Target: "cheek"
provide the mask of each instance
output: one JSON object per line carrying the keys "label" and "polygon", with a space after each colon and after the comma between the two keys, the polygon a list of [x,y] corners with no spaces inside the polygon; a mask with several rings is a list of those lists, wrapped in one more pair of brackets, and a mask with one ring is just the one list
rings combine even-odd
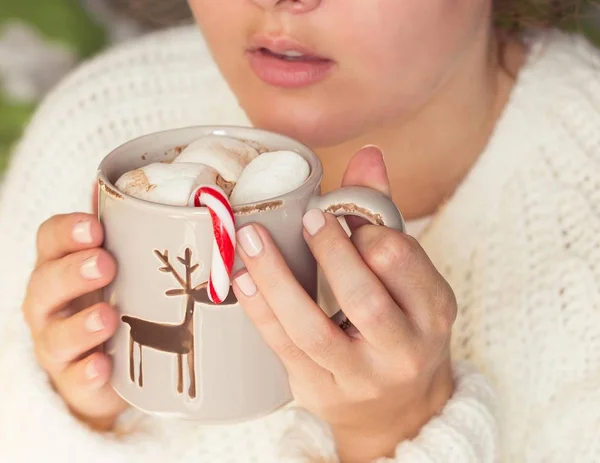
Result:
{"label": "cheek", "polygon": [[465,48],[469,47],[468,38],[473,36],[475,28],[481,23],[482,7],[489,0],[409,0],[405,1],[389,0],[372,0],[370,9],[359,8],[358,3],[353,9],[361,15],[349,15],[345,20],[346,27],[341,28],[340,43],[356,44],[348,52],[348,59],[345,65],[357,84],[364,85],[369,89],[402,99],[410,98],[425,99],[428,88],[436,87],[440,80],[444,79]]}
{"label": "cheek", "polygon": [[247,47],[253,35],[263,28],[264,12],[252,0],[188,0],[204,38],[221,73],[235,94],[242,103],[246,102],[249,104],[242,104],[251,117],[257,110],[254,105],[249,102],[254,94],[260,93],[256,80],[249,67],[246,52]]}
{"label": "cheek", "polygon": [[243,49],[243,45],[247,39],[247,33],[253,13],[252,3],[247,0],[189,0],[190,7],[206,41],[220,65],[232,60],[235,50],[238,56]]}

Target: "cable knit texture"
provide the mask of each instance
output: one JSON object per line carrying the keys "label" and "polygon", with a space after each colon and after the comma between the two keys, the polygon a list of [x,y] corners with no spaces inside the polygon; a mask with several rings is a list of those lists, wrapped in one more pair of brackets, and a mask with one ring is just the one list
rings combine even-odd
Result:
{"label": "cable knit texture", "polygon": [[[600,60],[595,49],[579,37],[549,31],[533,38],[530,55],[490,142],[460,188],[423,231],[420,241],[456,292],[460,308],[453,336],[457,390],[442,412],[427,423],[415,439],[399,443],[394,458],[380,461],[411,463],[566,462],[600,462],[600,112]],[[34,361],[31,343],[19,310],[35,255],[35,232],[40,223],[54,214],[90,209],[90,194],[97,164],[108,151],[136,136],[163,129],[200,124],[250,124],[215,67],[199,33],[190,27],[155,34],[112,51],[90,62],[69,77],[45,100],[18,147],[0,199],[0,330],[0,461],[7,462],[45,462],[50,457],[65,462],[266,462],[337,461],[329,430],[320,420],[292,405],[265,418],[233,426],[203,427],[194,423],[126,415],[118,432],[106,435],[92,432],[73,418]]]}

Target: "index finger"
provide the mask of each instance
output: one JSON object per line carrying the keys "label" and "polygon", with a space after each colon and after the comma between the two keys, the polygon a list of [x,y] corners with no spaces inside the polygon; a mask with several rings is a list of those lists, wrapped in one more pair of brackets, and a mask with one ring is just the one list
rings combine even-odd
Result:
{"label": "index finger", "polygon": [[350,340],[338,326],[332,322],[318,305],[310,297],[294,276],[265,228],[255,224],[245,226],[238,231],[239,254],[260,293],[279,321],[285,332],[294,343],[320,366],[332,372],[339,373],[341,368],[346,368],[345,361],[352,356],[353,347]]}
{"label": "index finger", "polygon": [[103,240],[103,231],[101,226],[96,217],[90,214],[82,213],[73,213],[53,216],[42,224],[38,230],[37,239],[37,267],[51,260],[59,259],[69,254],[79,251],[100,246]]}

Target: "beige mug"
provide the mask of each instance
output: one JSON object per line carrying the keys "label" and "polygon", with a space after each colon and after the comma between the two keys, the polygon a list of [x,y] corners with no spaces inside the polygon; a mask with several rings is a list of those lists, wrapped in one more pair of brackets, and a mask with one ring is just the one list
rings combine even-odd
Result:
{"label": "beige mug", "polygon": [[[171,160],[189,143],[206,134],[225,135],[252,142],[264,151],[292,150],[304,157],[310,165],[310,174],[306,182],[292,192],[264,201],[234,207],[237,228],[251,222],[262,224],[268,229],[296,278],[314,300],[317,296],[317,265],[302,236],[302,218],[307,209],[316,208],[338,215],[358,215],[378,224],[404,231],[404,222],[397,208],[389,198],[373,190],[361,187],[342,188],[321,196],[322,166],[317,156],[306,146],[285,136],[252,128],[203,126],[171,130],[143,136],[118,147],[103,160],[98,168],[99,216],[105,230],[105,247],[118,261],[117,277],[104,291],[104,300],[115,306],[120,314],[119,329],[105,347],[113,360],[112,384],[117,393],[136,408],[152,414],[197,420],[208,424],[234,422],[262,416],[283,406],[292,400],[286,371],[278,358],[262,339],[231,291],[223,305],[212,305],[206,291],[212,250],[212,225],[207,209],[162,205],[134,198],[118,191],[114,183],[125,172],[153,162]],[[234,272],[244,267],[237,257]]]}

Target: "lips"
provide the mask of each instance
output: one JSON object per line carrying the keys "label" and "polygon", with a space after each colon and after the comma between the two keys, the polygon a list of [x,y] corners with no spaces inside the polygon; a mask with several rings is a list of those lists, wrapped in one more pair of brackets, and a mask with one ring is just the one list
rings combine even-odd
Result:
{"label": "lips", "polygon": [[286,51],[282,53],[277,53],[267,48],[259,48],[256,52],[276,58],[288,61],[326,61],[325,59],[310,55],[307,55],[297,51],[293,50]]}
{"label": "lips", "polygon": [[250,65],[255,74],[265,83],[271,86],[286,88],[299,88],[313,85],[327,78],[334,65],[333,60],[323,57],[296,41],[283,37],[273,38],[265,36],[259,36],[254,39],[252,47],[248,51]]}

